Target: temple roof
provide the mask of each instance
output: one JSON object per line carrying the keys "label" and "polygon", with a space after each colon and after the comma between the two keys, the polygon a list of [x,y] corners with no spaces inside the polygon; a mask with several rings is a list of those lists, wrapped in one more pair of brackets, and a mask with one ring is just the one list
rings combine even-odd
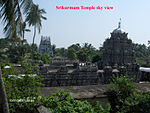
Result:
{"label": "temple roof", "polygon": [[121,29],[122,28],[118,28],[112,31],[114,32],[111,33],[122,33],[120,34],[125,33],[125,30]]}
{"label": "temple roof", "polygon": [[121,27],[121,18],[120,21],[118,24],[118,28],[116,29],[114,29],[112,33],[121,33],[121,34],[125,33],[125,29],[124,31]]}

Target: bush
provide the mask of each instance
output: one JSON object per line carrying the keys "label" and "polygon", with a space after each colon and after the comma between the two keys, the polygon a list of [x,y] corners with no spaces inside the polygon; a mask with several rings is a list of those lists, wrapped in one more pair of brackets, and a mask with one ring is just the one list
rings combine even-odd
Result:
{"label": "bush", "polygon": [[107,107],[105,109],[101,107],[102,106],[98,103],[94,106],[92,106],[89,102],[85,101],[76,100],[72,98],[69,94],[70,93],[63,90],[60,90],[60,91],[45,98],[43,98],[42,102],[43,102],[45,106],[49,108],[52,113],[109,113],[110,107],[110,105],[107,105]]}
{"label": "bush", "polygon": [[110,85],[110,91],[108,93],[108,99],[111,105],[111,113],[150,113],[150,92],[144,93],[145,94],[136,91],[135,82],[134,84],[133,79],[131,79],[126,76],[122,76],[120,77],[113,77],[112,81]]}
{"label": "bush", "polygon": [[108,99],[111,105],[111,112],[114,113],[118,112],[119,113],[122,109],[125,103],[124,103],[127,98],[135,94],[133,93],[136,93],[136,89],[135,85],[133,81],[133,79],[131,79],[126,76],[117,77],[113,76],[112,79],[112,80],[110,84],[110,91],[106,94],[108,94]]}
{"label": "bush", "polygon": [[124,103],[125,103],[122,109],[122,113],[150,113],[150,92],[148,92],[144,94],[140,93],[135,94],[127,98]]}
{"label": "bush", "polygon": [[[4,82],[6,90],[8,100],[9,104],[10,110],[11,113],[27,113],[28,111],[33,112],[35,111],[34,107],[38,104],[40,103],[40,97],[38,89],[41,84],[41,82],[40,84],[41,79],[38,75],[38,73],[36,69],[37,67],[30,64],[22,64],[23,69],[17,69],[12,66],[10,66],[12,67],[8,70],[4,68],[2,69],[2,73],[4,80]],[[19,74],[18,73],[19,70],[21,74],[22,73],[26,75],[22,76]],[[34,76],[34,74],[37,74],[37,76]]]}

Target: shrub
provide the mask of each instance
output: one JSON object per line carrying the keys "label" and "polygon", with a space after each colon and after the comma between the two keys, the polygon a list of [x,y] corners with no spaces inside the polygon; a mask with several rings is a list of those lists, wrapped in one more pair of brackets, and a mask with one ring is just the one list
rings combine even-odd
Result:
{"label": "shrub", "polygon": [[45,98],[43,98],[42,102],[43,102],[45,106],[49,108],[52,113],[109,113],[110,107],[110,105],[107,105],[107,107],[105,109],[101,107],[102,106],[98,103],[94,106],[92,106],[89,102],[85,101],[76,100],[72,98],[69,94],[70,93],[63,90],[60,90],[60,91]]}

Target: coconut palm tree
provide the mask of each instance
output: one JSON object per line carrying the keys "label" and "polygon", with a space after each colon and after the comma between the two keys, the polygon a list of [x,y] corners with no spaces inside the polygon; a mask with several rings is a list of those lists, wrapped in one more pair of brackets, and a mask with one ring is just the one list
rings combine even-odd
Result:
{"label": "coconut palm tree", "polygon": [[22,46],[24,42],[25,41],[24,36],[25,32],[30,32],[31,30],[26,28],[26,22],[23,22],[22,25],[23,28],[22,31],[23,29],[22,34]]}
{"label": "coconut palm tree", "polygon": [[32,58],[33,58],[34,44],[36,33],[36,29],[38,29],[39,34],[42,26],[41,21],[42,23],[42,19],[46,20],[47,18],[42,15],[46,13],[44,9],[39,9],[39,6],[34,4],[33,4],[30,10],[27,14],[26,21],[29,25],[29,27],[32,26],[34,27],[34,32],[32,46],[33,46],[32,49]]}
{"label": "coconut palm tree", "polygon": [[30,26],[34,26],[34,30],[33,41],[32,45],[34,45],[35,38],[36,34],[36,29],[38,29],[39,34],[42,26],[41,21],[42,23],[42,19],[47,20],[45,19],[47,18],[42,15],[46,13],[44,9],[39,9],[39,6],[34,4],[33,4],[31,8],[31,9],[27,14],[26,22],[28,22],[29,26],[30,28]]}
{"label": "coconut palm tree", "polygon": [[[27,14],[28,10],[29,12],[31,5],[32,7],[33,1],[31,0],[0,0],[0,19],[3,21],[4,25],[4,30],[3,30],[6,35],[6,37],[8,37],[16,40],[17,38],[21,38],[22,35],[23,27],[21,23],[23,22],[22,20],[22,16],[23,14]],[[23,10],[23,13],[20,11]]]}
{"label": "coconut palm tree", "polygon": [[[22,8],[25,15],[29,10],[33,3],[32,0],[0,0],[0,20],[2,20],[4,25],[4,29],[3,30],[6,35],[6,37],[13,39],[15,39],[15,41],[18,37],[22,35],[22,14],[21,10]],[[7,98],[4,85],[3,79],[1,73],[1,69],[0,71],[0,91],[1,89],[0,95],[2,99],[3,107],[3,112],[5,113],[9,113],[9,109],[8,105]]]}

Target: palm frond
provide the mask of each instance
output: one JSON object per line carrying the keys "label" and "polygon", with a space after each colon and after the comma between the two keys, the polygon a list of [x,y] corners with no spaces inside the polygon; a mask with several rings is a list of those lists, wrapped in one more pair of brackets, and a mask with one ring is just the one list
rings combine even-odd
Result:
{"label": "palm frond", "polygon": [[36,27],[38,30],[40,34],[40,30],[42,26],[42,25],[41,23],[43,18],[45,20],[48,19],[41,14],[45,14],[46,13],[44,9],[39,9],[39,6],[34,4],[33,4],[29,12],[27,13],[26,22],[28,22],[29,26],[36,26]]}
{"label": "palm frond", "polygon": [[31,30],[29,29],[25,29],[26,32],[31,32]]}
{"label": "palm frond", "polygon": [[41,16],[42,19],[47,20],[47,18],[43,16]]}
{"label": "palm frond", "polygon": [[[6,35],[6,37],[12,38],[15,37],[19,37],[19,39],[22,35],[23,30],[22,21],[23,23],[21,8],[27,13],[27,10],[28,12],[33,2],[32,0],[0,0],[0,18],[2,21],[4,25],[4,30],[3,30]],[[17,34],[14,34],[15,33]]]}
{"label": "palm frond", "polygon": [[23,9],[23,13],[26,14],[27,14],[28,10],[29,11],[33,4],[33,1],[31,0],[21,0],[21,8]]}

